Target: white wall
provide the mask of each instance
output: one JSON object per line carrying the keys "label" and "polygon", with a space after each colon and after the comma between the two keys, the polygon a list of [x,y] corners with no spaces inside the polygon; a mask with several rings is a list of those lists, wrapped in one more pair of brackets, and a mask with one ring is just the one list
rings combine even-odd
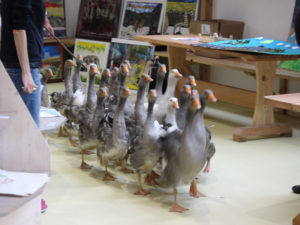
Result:
{"label": "white wall", "polygon": [[[261,36],[274,39],[286,41],[287,40],[290,29],[295,0],[213,0],[213,19],[222,19],[239,20],[245,22],[244,34],[244,38]],[[241,72],[234,70],[214,67],[216,68],[212,68],[212,81],[219,83],[225,84],[250,90],[255,90],[255,79]],[[291,92],[300,91],[300,82],[290,81],[289,83],[288,91]],[[275,88],[278,89],[278,80]]]}
{"label": "white wall", "polygon": [[[213,0],[213,19],[222,19],[239,20],[245,22],[244,35],[245,38],[261,36],[274,39],[286,41],[290,30],[291,21],[295,2],[295,0]],[[250,90],[255,90],[255,79],[240,72],[235,70],[213,67],[212,70],[212,81]],[[65,0],[66,8],[66,12],[67,32],[68,36],[75,36],[78,15],[80,4],[80,0]],[[300,82],[291,81],[289,85],[289,92],[300,91]],[[278,85],[276,85],[276,86],[278,90]]]}

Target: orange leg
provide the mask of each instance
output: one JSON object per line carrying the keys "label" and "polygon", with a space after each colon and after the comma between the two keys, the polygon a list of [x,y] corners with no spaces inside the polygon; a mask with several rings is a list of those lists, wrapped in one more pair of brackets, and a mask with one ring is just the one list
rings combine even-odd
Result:
{"label": "orange leg", "polygon": [[175,187],[173,190],[175,202],[173,207],[169,209],[169,212],[180,212],[180,213],[185,211],[189,209],[183,207],[178,204],[177,199],[177,191]]}
{"label": "orange leg", "polygon": [[114,177],[109,173],[107,168],[108,166],[108,161],[106,160],[104,161],[105,167],[105,174],[102,180],[105,181],[114,181],[115,179],[115,177]]}
{"label": "orange leg", "polygon": [[84,150],[82,150],[81,153],[82,162],[80,168],[81,169],[90,169],[93,167],[91,165],[87,164],[84,160],[84,153],[83,155]]}
{"label": "orange leg", "polygon": [[144,190],[142,186],[141,177],[140,173],[137,174],[138,178],[138,181],[139,187],[138,191],[133,194],[137,195],[146,195],[151,193],[149,192]]}
{"label": "orange leg", "polygon": [[205,169],[202,171],[205,173],[209,173],[210,169],[210,159],[208,159],[207,162]]}
{"label": "orange leg", "polygon": [[194,179],[191,184],[190,187],[190,192],[189,190],[190,196],[197,198],[202,197],[206,197],[206,196],[197,190],[197,185],[195,181],[195,179]]}
{"label": "orange leg", "polygon": [[158,185],[155,179],[156,178],[157,178],[160,176],[153,171],[150,172],[152,173],[147,174],[145,179],[145,183],[150,186]]}
{"label": "orange leg", "polygon": [[126,155],[122,161],[121,166],[121,171],[126,174],[134,173],[133,172],[133,171],[127,168],[127,161],[128,155]]}

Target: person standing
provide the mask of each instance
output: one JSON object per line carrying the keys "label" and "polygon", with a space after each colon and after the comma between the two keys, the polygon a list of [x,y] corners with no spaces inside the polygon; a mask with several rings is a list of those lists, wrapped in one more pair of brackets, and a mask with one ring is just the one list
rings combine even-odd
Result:
{"label": "person standing", "polygon": [[40,68],[42,64],[43,36],[43,29],[44,25],[48,28],[49,32],[48,36],[54,35],[54,31],[47,18],[45,20],[46,10],[44,0],[2,0],[1,11],[2,22],[1,43],[1,50],[0,57],[5,68],[23,100],[36,124],[39,128],[40,98]]}

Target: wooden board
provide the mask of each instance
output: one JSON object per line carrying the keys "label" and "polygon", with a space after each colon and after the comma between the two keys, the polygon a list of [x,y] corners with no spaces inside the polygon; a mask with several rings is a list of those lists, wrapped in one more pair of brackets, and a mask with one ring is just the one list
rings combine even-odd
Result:
{"label": "wooden board", "polygon": [[[231,87],[219,84],[204,81],[198,80],[196,80],[197,85],[196,88],[199,92],[200,93],[205,89],[212,89],[217,99],[220,101],[228,102],[229,103],[243,106],[245,107],[254,108],[255,102],[255,92]],[[186,78],[183,78],[178,81],[175,92],[175,96],[179,98],[179,94],[182,87],[186,82]]]}
{"label": "wooden board", "polygon": [[273,107],[284,109],[291,110],[291,111],[300,112],[300,93],[293,93],[289,94],[285,94],[275,95],[265,96],[264,99],[264,103]]}
{"label": "wooden board", "polygon": [[[195,63],[209,65],[211,66],[224,67],[237,70],[243,71],[247,73],[255,75],[255,69],[256,71],[255,63],[251,62],[247,62],[242,60],[238,58],[234,58],[220,59],[213,58],[197,55],[191,52],[187,52],[185,60],[191,63]],[[275,76],[283,79],[287,79],[300,80],[300,72],[287,70],[285,69],[277,68],[275,74]],[[155,55],[163,57],[168,57],[168,53],[166,52],[161,51],[157,51],[153,54]]]}
{"label": "wooden board", "polygon": [[0,168],[5,170],[29,172],[43,172],[50,173],[50,152],[47,144],[39,129],[38,129],[31,116],[4,68],[2,62],[0,62],[0,117]]}

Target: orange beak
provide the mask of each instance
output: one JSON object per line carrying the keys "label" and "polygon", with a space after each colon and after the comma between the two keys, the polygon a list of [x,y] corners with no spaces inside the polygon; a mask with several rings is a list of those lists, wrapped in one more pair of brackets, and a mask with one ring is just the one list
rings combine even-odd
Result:
{"label": "orange beak", "polygon": [[156,90],[150,90],[150,95],[154,97],[158,96],[157,95],[157,94]]}
{"label": "orange beak", "polygon": [[107,96],[107,91],[106,90],[102,90],[102,96],[105,97]]}
{"label": "orange beak", "polygon": [[166,67],[167,66],[163,65],[161,67],[161,72],[166,73]]}
{"label": "orange beak", "polygon": [[77,64],[73,61],[70,61],[71,65],[71,66],[75,67],[76,65]]}
{"label": "orange beak", "polygon": [[51,77],[53,76],[53,72],[51,71],[50,70],[48,76]]}
{"label": "orange beak", "polygon": [[110,70],[106,70],[106,76],[109,77],[111,76]]}
{"label": "orange beak", "polygon": [[190,83],[192,86],[196,86],[196,82],[194,78],[192,79],[190,79]]}
{"label": "orange beak", "polygon": [[179,105],[177,100],[174,100],[173,103],[173,107],[177,109],[179,108]]}
{"label": "orange beak", "polygon": [[196,109],[200,109],[201,108],[201,104],[199,99],[198,98],[194,98],[193,101],[193,105]]}
{"label": "orange beak", "polygon": [[148,75],[146,75],[146,81],[148,82],[152,82],[154,80]]}
{"label": "orange beak", "polygon": [[215,97],[213,93],[212,93],[208,95],[208,99],[213,102],[216,102],[217,100],[217,98]]}
{"label": "orange beak", "polygon": [[83,58],[80,54],[80,56],[78,56],[78,60],[81,61],[83,60]]}
{"label": "orange beak", "polygon": [[93,73],[98,74],[99,74],[99,71],[97,67],[93,67],[91,68]]}
{"label": "orange beak", "polygon": [[182,78],[182,74],[178,73],[180,72],[175,72],[175,77],[178,78]]}
{"label": "orange beak", "polygon": [[128,74],[129,72],[129,70],[127,66],[124,66],[123,68],[123,72]]}
{"label": "orange beak", "polygon": [[191,94],[191,87],[188,87],[188,85],[185,89],[185,93],[187,94]]}
{"label": "orange beak", "polygon": [[129,89],[127,87],[125,90],[125,95],[130,96],[131,93]]}

